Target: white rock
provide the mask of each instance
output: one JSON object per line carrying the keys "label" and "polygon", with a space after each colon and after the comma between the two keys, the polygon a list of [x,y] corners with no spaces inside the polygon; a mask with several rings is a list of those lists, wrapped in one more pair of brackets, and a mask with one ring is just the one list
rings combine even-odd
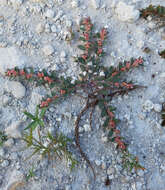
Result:
{"label": "white rock", "polygon": [[43,23],[38,23],[40,24],[37,24],[36,28],[36,32],[39,34],[43,32],[44,31],[44,27]]}
{"label": "white rock", "polygon": [[47,56],[52,55],[54,53],[54,49],[52,45],[45,45],[42,50],[43,50],[44,54]]}
{"label": "white rock", "polygon": [[79,5],[79,0],[72,0],[71,5],[73,8],[77,8]]}
{"label": "white rock", "polygon": [[45,17],[50,18],[54,18],[55,14],[55,12],[51,9],[47,9],[44,15]]}
{"label": "white rock", "polygon": [[5,71],[6,73],[7,69],[11,69],[17,66],[17,67],[24,66],[28,62],[27,57],[24,56],[17,48],[13,47],[8,47],[10,48],[0,48],[0,73],[5,74]]}
{"label": "white rock", "polygon": [[66,57],[66,52],[64,51],[62,51],[60,55],[63,59],[64,58]]}
{"label": "white rock", "polygon": [[101,161],[99,160],[95,160],[95,164],[98,166],[102,165],[101,164]]}
{"label": "white rock", "polygon": [[16,121],[12,122],[12,124],[8,127],[5,129],[6,136],[7,134],[9,137],[16,138],[21,138],[21,133],[19,129],[19,127],[21,123],[20,121]]}
{"label": "white rock", "polygon": [[105,76],[105,74],[102,70],[100,73],[100,76]]}
{"label": "white rock", "polygon": [[83,127],[86,132],[91,131],[91,128],[89,124],[85,124],[84,126],[83,124]]}
{"label": "white rock", "polygon": [[23,98],[25,95],[26,90],[24,86],[19,82],[15,81],[8,81],[7,80],[6,85],[5,87],[8,92],[12,93],[13,96],[18,99]]}
{"label": "white rock", "polygon": [[131,22],[135,21],[139,18],[140,14],[139,10],[137,10],[133,7],[135,6],[125,4],[124,2],[120,1],[117,5],[116,10],[115,8],[115,12],[120,20],[126,22]]}
{"label": "white rock", "polygon": [[57,29],[56,25],[52,25],[51,27],[51,31],[54,33],[58,32],[57,31]]}
{"label": "white rock", "polygon": [[144,104],[143,105],[143,111],[145,112],[149,112],[153,109],[154,105],[151,100],[146,100]]}
{"label": "white rock", "polygon": [[102,1],[98,0],[91,0],[92,6],[96,9],[100,8],[100,2]]}
{"label": "white rock", "polygon": [[160,113],[162,109],[162,105],[158,104],[154,104],[154,111]]}

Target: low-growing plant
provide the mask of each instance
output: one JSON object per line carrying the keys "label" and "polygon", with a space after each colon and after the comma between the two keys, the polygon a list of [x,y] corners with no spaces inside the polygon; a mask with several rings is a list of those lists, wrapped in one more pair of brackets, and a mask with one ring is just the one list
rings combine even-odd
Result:
{"label": "low-growing plant", "polygon": [[[127,166],[142,169],[137,159],[128,153],[127,146],[124,139],[120,134],[120,130],[116,127],[119,121],[115,116],[115,108],[111,102],[114,97],[118,96],[122,96],[136,89],[143,88],[143,86],[133,84],[132,82],[126,82],[124,79],[124,74],[129,71],[143,65],[143,60],[141,57],[127,61],[120,62],[116,67],[106,67],[102,65],[103,60],[102,59],[106,54],[103,47],[106,43],[108,34],[107,30],[103,28],[97,33],[94,32],[94,27],[89,18],[86,18],[81,21],[80,28],[81,35],[79,39],[81,43],[77,46],[84,53],[74,58],[81,70],[77,80],[73,81],[71,77],[60,77],[54,72],[49,73],[45,70],[38,72],[34,72],[33,69],[26,68],[22,69],[16,68],[7,71],[5,75],[13,79],[24,80],[32,82],[37,85],[45,85],[51,89],[51,96],[48,96],[42,101],[37,109],[40,108],[42,114],[44,108],[48,108],[51,104],[56,104],[63,100],[70,95],[76,94],[81,89],[86,95],[86,97],[80,97],[86,99],[86,103],[78,115],[75,124],[75,141],[82,157],[84,158],[91,168],[95,177],[95,171],[89,159],[80,146],[79,131],[80,122],[83,115],[89,110],[91,110],[89,116],[90,120],[90,124],[92,124],[92,119],[94,108],[98,105],[101,111],[101,116],[104,120],[103,129],[108,135],[109,141],[115,143],[118,150],[124,155],[123,159],[125,161],[134,159],[136,162],[131,161],[127,162]],[[28,147],[32,147],[34,150],[33,154],[42,152],[42,156],[46,154],[49,156],[53,153],[60,158],[65,154],[75,166],[75,160],[72,160],[71,153],[67,151],[67,144],[69,140],[61,134],[56,134],[55,138],[49,132],[46,137],[41,137],[40,141],[34,138],[32,133],[33,129],[42,124],[44,113],[40,120],[38,116],[38,111],[36,111],[35,117],[29,113],[25,112],[28,117],[32,119],[32,124],[25,128],[30,130],[30,133],[26,135],[24,139],[27,143]],[[47,143],[46,146],[42,143],[45,139]]]}
{"label": "low-growing plant", "polygon": [[155,6],[151,4],[150,6],[149,4],[149,6],[145,8],[140,10],[140,17],[141,17],[145,19],[146,19],[150,16],[152,19],[152,20],[156,21],[156,22],[158,26],[151,30],[158,29],[165,26],[165,7],[163,6],[157,5],[159,6]]}

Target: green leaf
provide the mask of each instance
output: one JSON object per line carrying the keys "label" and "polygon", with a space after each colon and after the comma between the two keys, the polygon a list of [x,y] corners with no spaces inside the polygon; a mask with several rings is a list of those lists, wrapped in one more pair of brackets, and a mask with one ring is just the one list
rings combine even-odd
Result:
{"label": "green leaf", "polygon": [[113,134],[113,130],[110,130],[108,134],[109,137],[112,137]]}
{"label": "green leaf", "polygon": [[104,122],[103,127],[106,128],[108,126],[110,119],[108,116]]}
{"label": "green leaf", "polygon": [[107,115],[107,113],[105,107],[102,109],[101,116],[102,117],[108,116]]}
{"label": "green leaf", "polygon": [[78,39],[84,42],[86,41],[84,37],[81,37]]}
{"label": "green leaf", "polygon": [[36,120],[36,118],[30,113],[26,111],[24,112],[23,112],[26,116],[33,120]]}
{"label": "green leaf", "polygon": [[38,118],[39,110],[39,106],[36,106],[36,108],[35,117]]}
{"label": "green leaf", "polygon": [[42,118],[42,120],[44,116],[47,109],[46,106],[44,109],[43,107],[40,114],[40,118]]}
{"label": "green leaf", "polygon": [[86,48],[82,45],[78,45],[78,48],[82,50],[86,50]]}
{"label": "green leaf", "polygon": [[38,123],[37,121],[34,121],[28,125],[24,130],[31,129],[32,129],[32,131],[37,127]]}
{"label": "green leaf", "polygon": [[38,124],[42,127],[44,127],[44,122],[42,120],[38,120]]}

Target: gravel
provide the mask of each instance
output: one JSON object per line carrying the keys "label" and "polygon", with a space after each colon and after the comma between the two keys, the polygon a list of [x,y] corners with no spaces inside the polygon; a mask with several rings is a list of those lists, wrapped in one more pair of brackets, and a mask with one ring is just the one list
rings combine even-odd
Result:
{"label": "gravel", "polygon": [[[77,190],[82,189],[93,190],[103,190],[107,189],[116,190],[165,190],[165,183],[164,179],[165,175],[165,162],[164,158],[165,134],[164,128],[160,126],[161,120],[162,103],[165,101],[165,71],[164,60],[157,54],[165,48],[165,43],[163,39],[164,33],[164,28],[158,31],[152,29],[156,26],[151,17],[146,20],[140,18],[140,14],[139,9],[144,8],[150,4],[156,4],[165,5],[163,0],[154,1],[140,0],[93,0],[72,0],[68,1],[64,0],[50,0],[46,1],[38,0],[0,0],[0,7],[0,118],[0,131],[5,131],[9,137],[0,148],[0,190],[12,190],[19,187],[23,190],[39,190],[43,189],[54,190]],[[34,67],[34,71],[45,69],[49,71],[55,70],[63,77],[69,76],[73,77],[72,83],[76,81],[80,73],[79,65],[74,62],[73,56],[77,55],[81,52],[75,48],[79,44],[77,32],[81,18],[90,15],[92,22],[97,26],[93,29],[97,31],[102,27],[108,28],[108,37],[105,45],[106,57],[102,63],[106,66],[117,66],[119,61],[128,60],[132,57],[136,58],[142,56],[145,60],[144,67],[134,69],[127,74],[126,80],[148,87],[146,88],[138,89],[125,96],[121,96],[113,99],[112,103],[116,108],[116,117],[121,120],[118,125],[122,135],[128,142],[128,148],[130,152],[138,157],[140,164],[146,168],[145,170],[132,171],[131,173],[123,169],[121,163],[121,154],[115,149],[115,145],[109,142],[106,133],[102,128],[103,121],[100,116],[100,111],[98,107],[95,108],[91,127],[86,114],[80,122],[80,143],[82,148],[87,155],[93,166],[96,171],[96,181],[92,181],[92,175],[90,169],[80,156],[75,144],[69,147],[71,151],[80,164],[71,172],[65,159],[59,160],[48,160],[37,155],[28,160],[25,160],[33,151],[25,148],[25,143],[19,138],[23,138],[24,129],[30,121],[22,112],[26,110],[33,114],[35,113],[36,107],[46,95],[51,95],[49,90],[44,87],[36,87],[31,83],[9,80],[4,76],[7,69],[28,67]],[[75,96],[71,96],[63,102],[51,107],[46,113],[45,121],[47,126],[41,130],[44,135],[47,132],[54,133],[57,131],[63,133],[74,141],[74,132],[75,122],[78,114],[84,105],[84,101],[79,97]],[[25,177],[34,165],[35,176],[25,183]],[[110,186],[105,187],[105,181],[108,176],[111,182]],[[71,29],[75,35],[70,42],[66,39],[71,39]],[[36,138],[39,138],[37,130],[33,132]],[[147,53],[143,50],[147,47],[151,50]],[[101,70],[99,76],[103,76],[106,74]],[[81,73],[86,76],[86,72]],[[87,64],[90,66],[91,62]]]}

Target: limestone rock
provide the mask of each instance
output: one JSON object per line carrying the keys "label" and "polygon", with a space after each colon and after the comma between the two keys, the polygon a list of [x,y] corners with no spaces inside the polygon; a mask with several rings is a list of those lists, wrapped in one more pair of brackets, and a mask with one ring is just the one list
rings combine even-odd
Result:
{"label": "limestone rock", "polygon": [[96,9],[100,8],[100,0],[91,0],[92,6]]}
{"label": "limestone rock", "polygon": [[133,7],[135,6],[125,4],[125,3],[120,1],[117,5],[115,11],[115,12],[120,20],[124,22],[131,22],[135,21],[139,18],[140,14],[139,10],[137,10]]}
{"label": "limestone rock", "polygon": [[47,56],[52,55],[54,53],[54,49],[52,45],[45,45],[42,50],[43,50],[44,54]]}
{"label": "limestone rock", "polygon": [[19,82],[15,81],[9,81],[7,82],[5,87],[8,92],[12,93],[13,96],[18,99],[23,98],[25,95],[26,90],[24,86]]}
{"label": "limestone rock", "polygon": [[6,136],[7,135],[10,137],[17,138],[21,138],[21,133],[19,129],[19,127],[21,123],[20,121],[16,121],[12,122],[10,126],[5,129]]}
{"label": "limestone rock", "polygon": [[1,56],[0,63],[0,72],[1,74],[5,74],[5,73],[7,69],[11,69],[17,66],[17,67],[24,66],[27,62],[27,57],[24,56],[17,48],[13,47],[8,47],[6,48],[0,48],[0,58]]}

